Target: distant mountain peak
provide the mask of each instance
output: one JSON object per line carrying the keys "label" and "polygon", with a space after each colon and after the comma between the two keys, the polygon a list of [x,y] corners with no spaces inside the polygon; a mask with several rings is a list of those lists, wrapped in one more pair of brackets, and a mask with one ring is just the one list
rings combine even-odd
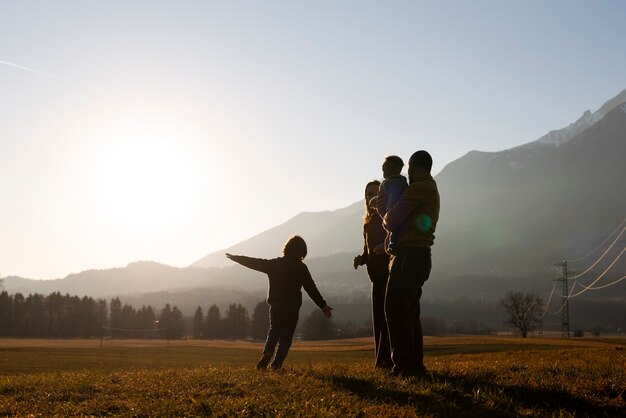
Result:
{"label": "distant mountain peak", "polygon": [[550,145],[554,147],[559,147],[596,123],[612,110],[626,102],[626,88],[619,93],[619,94],[608,101],[599,109],[593,113],[589,110],[584,111],[580,118],[566,127],[558,130],[552,131],[530,144],[543,144]]}
{"label": "distant mountain peak", "polygon": [[593,125],[603,117],[606,113],[599,110],[593,113],[589,110],[586,110],[580,118],[566,127],[558,130],[551,131],[536,141],[538,143],[552,145],[555,147],[559,147],[570,140],[579,133]]}
{"label": "distant mountain peak", "polygon": [[153,261],[147,260],[141,260],[129,263],[126,267],[127,269],[150,268],[172,268],[171,266],[161,263]]}

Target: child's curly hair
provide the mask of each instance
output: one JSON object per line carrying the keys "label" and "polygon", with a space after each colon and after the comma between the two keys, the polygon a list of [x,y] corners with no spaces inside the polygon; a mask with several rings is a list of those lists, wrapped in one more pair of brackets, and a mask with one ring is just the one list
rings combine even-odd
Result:
{"label": "child's curly hair", "polygon": [[294,235],[288,239],[284,246],[282,250],[283,256],[300,260],[302,260],[306,257],[307,253],[307,247],[306,243],[303,238],[297,235]]}

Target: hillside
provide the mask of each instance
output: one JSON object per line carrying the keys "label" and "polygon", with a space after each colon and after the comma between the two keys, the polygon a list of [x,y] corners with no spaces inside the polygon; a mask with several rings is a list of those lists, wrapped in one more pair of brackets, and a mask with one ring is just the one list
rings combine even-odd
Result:
{"label": "hillside", "polygon": [[436,253],[440,260],[441,269],[454,274],[464,271],[475,273],[495,272],[501,274],[531,273],[544,270],[562,259],[579,257],[600,243],[626,217],[626,197],[623,186],[626,170],[623,158],[626,153],[626,106],[622,105],[615,108],[600,120],[558,147],[534,144],[497,153],[472,152],[447,166],[437,177],[442,200],[441,221],[439,225]]}
{"label": "hillside", "polygon": [[207,283],[209,277],[213,275],[219,275],[220,269],[211,269],[189,268],[181,269],[154,262],[134,262],[125,267],[99,270],[91,270],[69,275],[65,279],[49,280],[34,280],[17,277],[7,277],[3,279],[3,286],[8,292],[35,293],[47,294],[53,292],[57,292],[98,297],[132,293],[138,293],[160,291],[183,287],[201,286]]}
{"label": "hillside", "polygon": [[357,202],[347,207],[333,211],[317,212],[305,212],[297,215],[286,222],[233,246],[211,253],[191,265],[195,267],[209,267],[230,265],[229,261],[224,257],[224,253],[245,254],[257,257],[269,258],[278,256],[287,238],[293,235],[300,235],[307,241],[308,251],[312,257],[322,257],[345,251],[358,251],[362,246],[362,225],[361,218],[364,210],[362,202]]}
{"label": "hillside", "polygon": [[[626,165],[623,160],[626,150],[626,89],[594,112],[585,111],[580,118],[565,128],[552,131],[535,141],[502,152],[487,152],[473,151],[446,166],[436,177],[441,195],[441,214],[435,239],[433,277],[451,277],[472,274],[514,277],[533,275],[552,276],[552,265],[565,258],[575,258],[595,247],[626,217],[626,195],[623,191],[623,180],[626,176]],[[362,247],[361,221],[362,201],[333,212],[303,213],[278,226],[234,246],[211,254],[192,265],[197,267],[224,266],[223,252],[243,253],[264,257],[273,257],[288,236],[298,233],[308,239],[310,258],[342,253],[353,254]]]}

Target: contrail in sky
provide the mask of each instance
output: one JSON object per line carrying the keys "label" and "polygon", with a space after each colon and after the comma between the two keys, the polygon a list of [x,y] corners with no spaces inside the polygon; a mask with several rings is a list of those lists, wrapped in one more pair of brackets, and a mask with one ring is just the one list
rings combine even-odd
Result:
{"label": "contrail in sky", "polygon": [[0,59],[0,64],[4,64],[9,66],[27,71],[43,75],[57,79],[60,79],[61,77],[45,72],[13,63],[1,60]]}

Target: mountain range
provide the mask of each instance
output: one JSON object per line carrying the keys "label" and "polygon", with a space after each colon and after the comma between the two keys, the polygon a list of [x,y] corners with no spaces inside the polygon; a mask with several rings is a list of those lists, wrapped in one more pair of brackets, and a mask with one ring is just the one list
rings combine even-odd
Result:
{"label": "mountain range", "polygon": [[[434,267],[430,285],[444,297],[455,295],[496,295],[513,286],[541,290],[549,289],[554,276],[553,265],[563,259],[579,257],[603,241],[626,216],[626,163],[626,89],[594,112],[587,111],[576,121],[564,128],[552,131],[535,141],[501,152],[472,151],[448,165],[435,177],[441,194],[441,213],[433,249]],[[301,213],[284,223],[231,247],[209,254],[186,268],[176,268],[152,262],[131,263],[128,267],[103,270],[91,270],[50,281],[31,280],[17,277],[5,277],[3,285],[8,292],[45,293],[56,291],[95,296],[107,296],[197,287],[216,286],[255,290],[265,288],[266,282],[240,266],[232,266],[224,256],[224,252],[262,257],[275,257],[289,235],[299,234],[306,239],[309,249],[307,263],[317,280],[334,290],[345,294],[367,290],[368,284],[364,271],[352,269],[352,259],[363,247],[362,224],[363,202],[333,211]],[[607,276],[623,275],[625,264],[621,259]],[[622,296],[626,290],[621,283],[612,289]],[[623,248],[623,239],[617,246]]]}
{"label": "mountain range", "polygon": [[536,273],[563,259],[573,259],[586,253],[605,239],[626,216],[626,196],[624,184],[626,177],[626,90],[594,113],[586,112],[578,121],[559,131],[554,131],[534,142],[505,151],[493,153],[471,152],[446,167],[437,177],[442,199],[441,221],[438,228],[439,238],[436,251],[441,257],[440,268],[455,274],[462,271],[478,273],[495,272],[506,275]]}
{"label": "mountain range", "polygon": [[[579,119],[565,128],[552,131],[535,141],[501,152],[472,151],[446,166],[436,177],[441,197],[441,213],[433,249],[435,276],[446,277],[473,274],[490,274],[508,277],[547,273],[559,260],[581,256],[599,243],[626,217],[626,196],[624,184],[626,177],[626,89],[595,112],[585,111]],[[310,247],[309,253],[317,257],[346,252],[344,263],[348,263],[362,246],[361,218],[363,211],[363,202],[358,202],[334,212],[303,213],[280,225],[234,246],[210,254],[194,263],[195,267],[225,266],[224,252],[251,254],[261,257],[273,257],[288,236],[297,233],[305,237]]]}

